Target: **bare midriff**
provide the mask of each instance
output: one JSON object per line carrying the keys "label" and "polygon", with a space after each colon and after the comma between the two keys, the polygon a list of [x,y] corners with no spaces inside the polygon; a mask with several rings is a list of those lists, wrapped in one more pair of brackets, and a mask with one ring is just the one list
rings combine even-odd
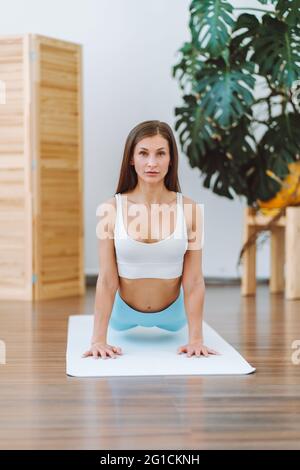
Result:
{"label": "bare midriff", "polygon": [[[143,313],[152,313],[162,311],[173,303],[178,297],[180,293],[181,281],[182,276],[170,279],[152,278],[145,278],[131,279],[119,276],[119,294],[123,301],[132,308]],[[159,238],[156,239],[150,238],[150,234],[157,233],[161,233],[160,227],[156,227],[152,232],[150,212],[148,214],[149,238],[140,240],[135,237],[127,228],[126,219],[124,211],[124,202],[123,205],[123,218],[125,229],[128,235],[136,240],[145,243],[154,243],[168,237],[174,232],[176,224],[176,215],[173,219],[171,216],[170,230],[169,233],[164,233],[161,239]],[[169,199],[164,202],[175,207],[176,203],[176,193],[169,191],[170,195]],[[122,193],[122,196],[127,196],[128,211],[131,203],[134,203],[132,193]],[[127,216],[128,224],[130,228],[130,222],[133,217]]]}
{"label": "bare midriff", "polygon": [[144,313],[157,312],[163,310],[172,304],[176,300],[180,293],[181,279],[181,275],[180,277],[171,279],[159,279],[153,278],[135,279],[131,279],[119,277],[119,294],[125,303],[134,309]]}

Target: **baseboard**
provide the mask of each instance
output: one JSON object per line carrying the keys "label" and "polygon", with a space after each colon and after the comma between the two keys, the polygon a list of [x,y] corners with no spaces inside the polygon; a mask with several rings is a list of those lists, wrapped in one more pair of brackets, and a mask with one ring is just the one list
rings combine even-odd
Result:
{"label": "baseboard", "polygon": [[[227,286],[240,285],[241,283],[241,278],[228,278],[216,277],[212,277],[206,276],[208,277],[204,277],[205,283],[206,286],[210,286],[214,285],[221,286]],[[87,275],[85,276],[86,286],[95,286],[97,281],[98,273],[97,275],[91,274],[93,275]],[[256,282],[257,282],[257,285],[268,285],[269,283],[269,279],[267,278],[258,278]]]}

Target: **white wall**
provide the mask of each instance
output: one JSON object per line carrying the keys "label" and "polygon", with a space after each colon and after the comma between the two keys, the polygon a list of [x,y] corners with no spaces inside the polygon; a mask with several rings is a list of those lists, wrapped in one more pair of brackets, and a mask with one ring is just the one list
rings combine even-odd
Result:
{"label": "white wall", "polygon": [[[98,270],[96,242],[96,209],[99,203],[113,196],[117,184],[125,140],[130,130],[139,122],[150,119],[157,119],[168,122],[174,130],[174,108],[181,104],[178,82],[171,77],[171,68],[178,60],[176,52],[189,37],[188,25],[190,0],[12,0],[1,3],[0,18],[0,34],[36,33],[83,44],[84,122],[84,148],[85,274],[96,274]],[[203,268],[205,277],[235,277],[239,275],[235,267],[242,237],[242,214],[244,202],[222,198],[201,186],[198,169],[191,169],[185,155],[180,151],[179,140],[175,134],[180,153],[179,178],[183,194],[205,204],[205,234]],[[259,251],[257,270],[258,277],[269,276],[269,247],[267,242]],[[241,7],[248,6],[267,8],[253,0],[235,0],[233,5]]]}

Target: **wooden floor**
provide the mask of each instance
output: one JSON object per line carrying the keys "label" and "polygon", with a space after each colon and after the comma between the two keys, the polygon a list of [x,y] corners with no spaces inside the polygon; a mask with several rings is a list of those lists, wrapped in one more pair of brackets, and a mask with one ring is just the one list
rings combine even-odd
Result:
{"label": "wooden floor", "polygon": [[300,365],[292,364],[292,342],[300,337],[300,301],[285,300],[282,295],[270,295],[267,286],[258,286],[257,297],[241,297],[239,286],[206,286],[205,320],[239,351],[257,369],[256,373],[242,376],[193,376],[78,378],[65,375],[65,360],[68,315],[93,313],[94,287],[89,287],[86,298],[72,298],[35,303],[16,301],[0,301],[0,339],[6,343],[7,363],[0,366],[0,449],[242,449],[300,449]]}

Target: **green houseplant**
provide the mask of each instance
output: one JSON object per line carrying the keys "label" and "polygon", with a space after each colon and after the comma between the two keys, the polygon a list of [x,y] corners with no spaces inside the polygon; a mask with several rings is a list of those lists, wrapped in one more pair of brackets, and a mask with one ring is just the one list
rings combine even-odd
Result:
{"label": "green houseplant", "polygon": [[[180,144],[192,167],[199,168],[204,179],[203,185],[219,195],[231,199],[237,196],[245,199],[248,206],[259,209],[259,202],[270,201],[279,191],[292,166],[300,163],[300,106],[298,101],[300,84],[300,0],[258,0],[265,8],[234,8],[228,0],[192,0],[189,7],[190,15],[189,27],[192,38],[179,49],[180,60],[172,69],[173,77],[178,78],[180,88],[183,93],[183,105],[175,108],[175,129],[179,134]],[[238,265],[246,248],[256,240],[260,228],[244,245],[240,253]],[[266,229],[281,216],[284,207],[265,228]],[[247,10],[238,16],[234,10]],[[260,19],[251,11],[259,12]]]}
{"label": "green houseplant", "polygon": [[[248,206],[258,207],[257,200],[269,200],[279,191],[282,181],[289,173],[289,164],[299,160],[300,128],[300,113],[294,98],[293,87],[300,77],[300,0],[258,0],[269,9],[234,8],[228,0],[192,0],[189,7],[190,13],[189,27],[192,38],[179,49],[181,55],[179,61],[172,69],[173,77],[178,77],[180,87],[183,93],[183,105],[175,108],[176,123],[175,128],[179,135],[180,144],[192,167],[198,167],[204,177],[203,185],[218,195],[233,199],[235,195],[246,198]],[[240,14],[234,18],[234,10],[249,10]],[[252,10],[259,10],[262,18],[248,12]],[[258,85],[262,96],[254,96]]]}

